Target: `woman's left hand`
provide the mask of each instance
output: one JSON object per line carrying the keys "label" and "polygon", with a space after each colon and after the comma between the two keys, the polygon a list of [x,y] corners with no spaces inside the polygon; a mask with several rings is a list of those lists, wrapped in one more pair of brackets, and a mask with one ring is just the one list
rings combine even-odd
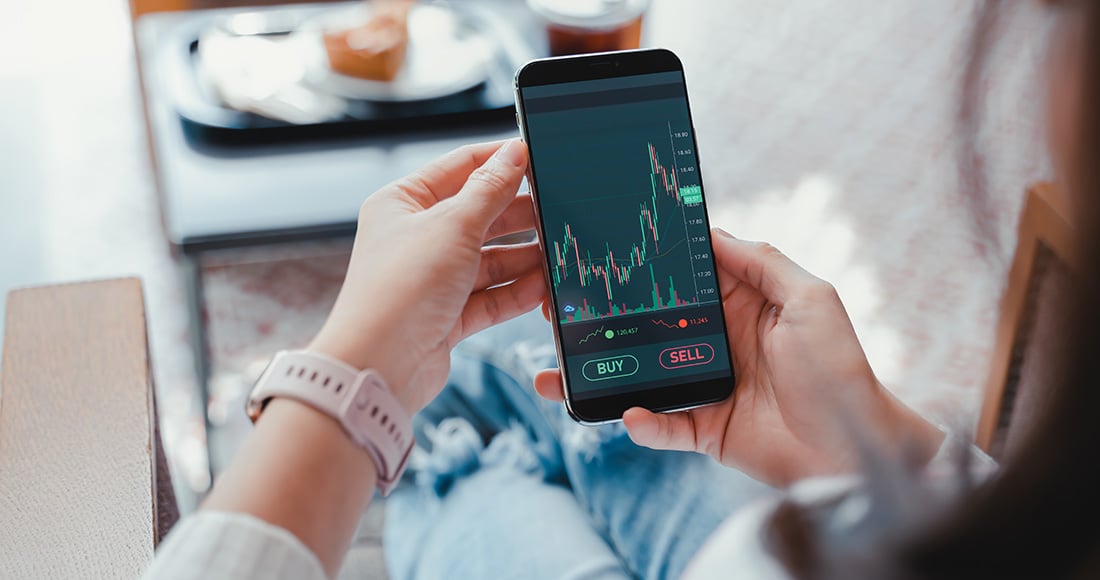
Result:
{"label": "woman's left hand", "polygon": [[420,409],[439,393],[449,370],[449,351],[458,341],[478,331],[527,312],[540,304],[546,292],[537,243],[482,248],[487,239],[534,228],[534,217],[530,195],[516,195],[527,166],[527,148],[519,140],[465,146],[370,195],[360,211],[356,238],[346,278],[330,315],[309,348],[333,356],[359,368],[378,369],[410,414]]}

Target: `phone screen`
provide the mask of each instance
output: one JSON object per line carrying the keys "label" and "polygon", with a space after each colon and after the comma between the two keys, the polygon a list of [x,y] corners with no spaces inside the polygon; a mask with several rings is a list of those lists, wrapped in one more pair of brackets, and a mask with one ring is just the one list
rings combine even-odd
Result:
{"label": "phone screen", "polygon": [[[680,70],[519,87],[547,267],[567,398],[579,405],[588,400],[614,398],[632,406],[630,395],[647,392],[652,408],[684,407],[722,399],[732,390],[732,372],[693,130],[683,74]],[[722,383],[718,397],[710,389],[686,399],[670,392],[687,384]]]}

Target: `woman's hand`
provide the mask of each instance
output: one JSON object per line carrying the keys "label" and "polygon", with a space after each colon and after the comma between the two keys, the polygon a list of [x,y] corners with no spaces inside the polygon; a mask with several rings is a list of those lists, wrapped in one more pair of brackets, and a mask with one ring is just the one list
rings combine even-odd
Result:
{"label": "woman's hand", "polygon": [[[332,312],[310,347],[358,367],[378,369],[408,411],[415,412],[438,393],[448,372],[450,348],[463,337],[534,308],[546,295],[537,244],[481,248],[487,239],[533,228],[534,222],[530,197],[515,195],[528,163],[525,146],[517,140],[464,147],[371,195],[361,208],[357,235],[346,278]],[[272,400],[229,468],[217,480],[202,509],[246,513],[290,531],[318,556],[330,578],[338,572],[358,522],[372,494],[378,473],[369,453],[349,438],[339,423],[309,405],[290,399]]]}
{"label": "woman's hand", "polygon": [[465,146],[376,192],[361,207],[356,238],[346,278],[331,314],[309,348],[337,357],[357,368],[379,369],[408,411],[418,411],[440,391],[449,369],[449,352],[459,339],[535,308],[546,295],[537,243],[483,248],[484,241],[498,236],[531,229],[535,224],[529,195],[516,196],[527,165],[526,147],[520,140]]}
{"label": "woman's hand", "polygon": [[[926,460],[933,455],[944,435],[890,395],[875,377],[834,287],[808,273],[771,246],[738,240],[720,230],[714,230],[714,248],[737,384],[733,396],[721,403],[678,413],[656,414],[641,408],[629,409],[622,418],[631,437],[638,444],[654,448],[702,452],[768,483],[783,485],[804,477],[854,469],[858,460],[857,444],[861,441],[914,452]],[[536,388],[545,398],[562,399],[561,373],[553,369],[536,376]]]}

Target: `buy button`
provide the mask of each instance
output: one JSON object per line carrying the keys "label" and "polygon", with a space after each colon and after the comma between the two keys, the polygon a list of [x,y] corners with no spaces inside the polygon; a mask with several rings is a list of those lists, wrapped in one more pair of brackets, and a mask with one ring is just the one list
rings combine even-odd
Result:
{"label": "buy button", "polygon": [[675,369],[708,364],[714,360],[715,352],[711,345],[704,343],[675,347],[662,350],[659,356],[659,361],[662,367],[666,369]]}
{"label": "buy button", "polygon": [[582,368],[582,375],[591,382],[630,376],[638,372],[639,366],[638,360],[633,355],[622,355],[618,356],[587,361]]}

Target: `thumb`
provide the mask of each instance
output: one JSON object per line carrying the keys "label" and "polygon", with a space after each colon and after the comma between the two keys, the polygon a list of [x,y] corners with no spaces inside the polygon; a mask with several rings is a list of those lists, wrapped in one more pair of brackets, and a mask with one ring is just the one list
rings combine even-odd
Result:
{"label": "thumb", "polygon": [[661,450],[696,451],[698,439],[693,422],[687,412],[667,413],[654,413],[644,408],[634,407],[626,411],[623,416],[623,422],[632,441],[637,445]]}
{"label": "thumb", "polygon": [[714,228],[712,237],[716,263],[721,270],[739,280],[755,288],[770,302],[781,305],[795,292],[807,285],[822,282],[790,259],[776,248],[766,243],[744,241],[736,238],[720,228]]}
{"label": "thumb", "polygon": [[466,219],[466,225],[485,231],[514,199],[527,169],[528,161],[526,144],[517,139],[512,139],[504,142],[498,150],[483,164],[470,174],[464,185],[454,198],[454,202]]}

